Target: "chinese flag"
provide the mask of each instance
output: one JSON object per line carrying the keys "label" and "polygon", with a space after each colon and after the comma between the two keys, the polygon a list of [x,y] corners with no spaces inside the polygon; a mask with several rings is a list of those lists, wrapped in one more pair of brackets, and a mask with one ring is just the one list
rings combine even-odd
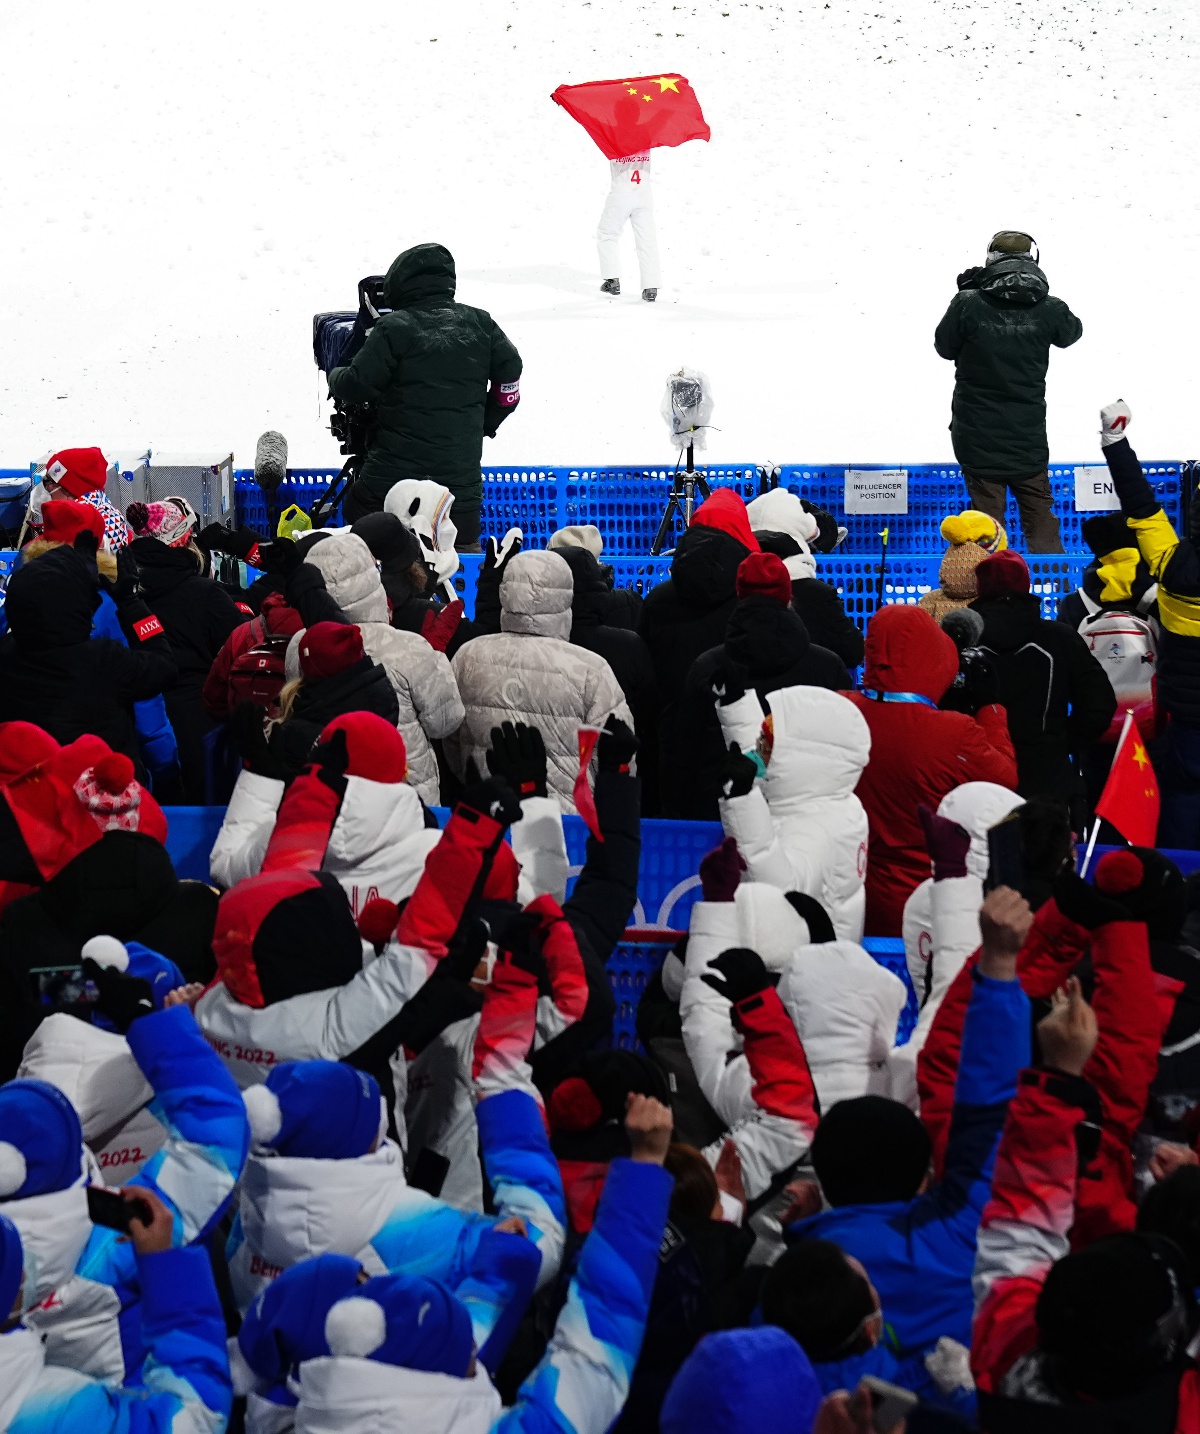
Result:
{"label": "chinese flag", "polygon": [[1131,714],[1127,714],[1125,725],[1105,788],[1096,807],[1097,816],[1105,818],[1134,846],[1154,847],[1160,810],[1160,796],[1156,776],[1140,734]]}
{"label": "chinese flag", "polygon": [[693,89],[682,75],[671,74],[624,80],[601,81],[557,88],[550,97],[582,125],[608,159],[618,159],[654,148],[677,146],[693,139],[709,140],[711,134]]}

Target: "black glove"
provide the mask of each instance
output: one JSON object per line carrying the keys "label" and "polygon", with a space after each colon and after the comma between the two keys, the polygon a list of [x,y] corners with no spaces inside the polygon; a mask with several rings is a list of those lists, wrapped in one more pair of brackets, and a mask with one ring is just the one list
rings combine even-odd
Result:
{"label": "black glove", "polygon": [[136,595],[140,578],[137,561],[130,548],[127,546],[118,550],[116,554],[116,579],[109,584],[110,595],[117,606]]}
{"label": "black glove", "polygon": [[543,925],[534,913],[520,912],[505,925],[502,948],[514,965],[527,972],[540,982],[549,978],[543,950]]}
{"label": "black glove", "polygon": [[197,534],[195,540],[198,546],[209,552],[215,551],[230,554],[241,560],[245,561],[261,541],[256,534],[247,529],[231,529],[220,523],[211,523]]}
{"label": "black glove", "polygon": [[313,748],[311,763],[315,768],[318,779],[340,796],[346,791],[345,775],[349,760],[345,729],[338,728],[331,736],[320,741]]}
{"label": "black glove", "polygon": [[263,720],[263,709],[253,702],[244,700],[235,707],[232,715],[231,722],[238,750],[248,771],[261,776],[286,781],[290,773],[280,755],[271,748],[265,732]]}
{"label": "black glove", "polygon": [[491,728],[491,745],[487,755],[487,766],[492,777],[503,779],[522,798],[534,796],[547,797],[547,761],[544,743],[540,730],[535,726],[505,721],[500,726]]}
{"label": "black glove", "polygon": [[466,808],[472,812],[487,815],[503,825],[508,826],[521,819],[522,812],[519,800],[509,783],[502,778],[494,776],[486,780],[479,779],[477,770],[471,762],[468,768],[468,784],[455,810]]}
{"label": "black glove", "polygon": [[640,744],[634,732],[620,719],[610,714],[600,734],[597,745],[598,770],[627,774]]}
{"label": "black glove", "polygon": [[298,568],[304,560],[304,552],[294,540],[280,537],[260,548],[260,566],[268,573],[286,578]]}
{"label": "black glove", "polygon": [[489,927],[483,919],[475,915],[466,915],[461,920],[447,947],[447,953],[438,963],[430,979],[452,980],[467,984],[472,980],[479,963],[485,955],[490,937]]}
{"label": "black glove", "polygon": [[957,287],[960,291],[970,289],[977,288],[979,276],[984,273],[984,266],[972,266],[962,272],[957,276],[956,283]]}
{"label": "black glove", "polygon": [[749,948],[732,948],[723,952],[711,962],[708,971],[700,978],[734,1006],[772,986],[772,980],[760,956]]}
{"label": "black glove", "polygon": [[719,778],[721,794],[725,799],[747,795],[752,789],[755,781],[759,774],[759,769],[753,759],[744,754],[735,741],[731,741],[726,755],[719,770]]}
{"label": "black glove", "polygon": [[1129,911],[1120,903],[1090,884],[1069,868],[1060,873],[1053,884],[1053,897],[1060,911],[1068,919],[1089,930],[1095,930],[1113,922],[1133,920]]}
{"label": "black glove", "polygon": [[110,968],[101,966],[93,960],[85,959],[82,964],[83,975],[96,986],[99,996],[94,1009],[107,1018],[120,1033],[126,1033],[135,1020],[154,1011],[153,993],[149,982]]}
{"label": "black glove", "polygon": [[499,545],[494,537],[489,537],[486,544],[484,560],[481,567],[477,583],[491,583],[498,585],[508,564],[522,549],[522,541],[519,537],[514,539],[503,559],[499,560]]}
{"label": "black glove", "polygon": [[99,550],[99,540],[95,534],[87,529],[82,529],[76,535],[72,544],[73,548],[83,556],[94,560]]}
{"label": "black glove", "polygon": [[748,671],[744,665],[726,659],[719,664],[713,674],[710,684],[710,690],[715,701],[722,706],[730,705],[745,696],[748,678]]}
{"label": "black glove", "polygon": [[801,498],[802,509],[817,520],[818,534],[809,544],[811,550],[820,553],[832,553],[839,543],[839,525],[834,515],[807,499]]}

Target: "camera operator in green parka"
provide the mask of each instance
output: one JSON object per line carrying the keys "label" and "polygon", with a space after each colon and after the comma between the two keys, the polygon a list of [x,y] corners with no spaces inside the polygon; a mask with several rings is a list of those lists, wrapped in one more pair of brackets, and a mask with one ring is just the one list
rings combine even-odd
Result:
{"label": "camera operator in green parka", "polygon": [[480,469],[484,434],[494,437],[499,425],[518,403],[522,361],[513,344],[486,311],[455,302],[456,278],[453,257],[444,246],[428,243],[409,248],[393,262],[384,280],[383,303],[393,311],[379,318],[352,362],[328,373],[330,395],[349,403],[369,403],[373,409],[366,459],[345,500],[345,518],[350,522],[381,509],[388,490],[401,478],[431,478],[446,485],[454,496],[453,518],[459,532],[458,550],[478,550],[482,482]]}
{"label": "camera operator in green parka", "polygon": [[1025,550],[1030,553],[1062,553],[1063,549],[1048,476],[1045,387],[1051,345],[1066,349],[1082,336],[1082,324],[1061,299],[1052,296],[1032,237],[1015,231],[1001,231],[990,240],[986,264],[958,275],[958,291],[935,331],[935,352],[957,365],[950,428],[955,455],[962,468],[972,507],[1005,525],[1006,488],[1012,490],[1020,512]]}

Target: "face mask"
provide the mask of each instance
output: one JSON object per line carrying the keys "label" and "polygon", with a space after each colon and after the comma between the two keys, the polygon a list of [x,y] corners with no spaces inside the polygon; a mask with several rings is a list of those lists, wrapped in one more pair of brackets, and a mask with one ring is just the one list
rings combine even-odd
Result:
{"label": "face mask", "polygon": [[41,512],[44,503],[50,500],[50,495],[43,483],[39,482],[31,490],[29,501],[31,522],[39,526],[41,525]]}

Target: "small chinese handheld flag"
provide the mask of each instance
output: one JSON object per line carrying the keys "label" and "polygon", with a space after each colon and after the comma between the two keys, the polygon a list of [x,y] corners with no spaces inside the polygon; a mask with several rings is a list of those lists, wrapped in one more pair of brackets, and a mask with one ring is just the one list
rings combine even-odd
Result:
{"label": "small chinese handheld flag", "polygon": [[550,97],[582,125],[609,160],[619,159],[657,147],[675,147],[693,139],[710,140],[711,134],[694,91],[686,79],[677,73],[624,80],[601,81],[560,87]]}
{"label": "small chinese handheld flag", "polygon": [[1131,713],[1127,713],[1125,723],[1107,782],[1096,808],[1096,814],[1110,822],[1132,846],[1150,847],[1155,845],[1160,809],[1160,793],[1154,769]]}

